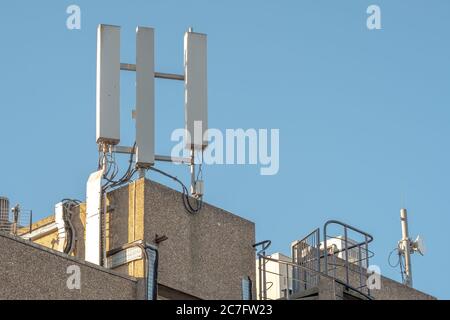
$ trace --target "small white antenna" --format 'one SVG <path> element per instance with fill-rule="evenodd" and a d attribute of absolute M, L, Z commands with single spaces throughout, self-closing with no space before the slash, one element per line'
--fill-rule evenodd
<path fill-rule="evenodd" d="M 402 256 L 404 258 L 405 266 L 404 275 L 405 273 L 404 284 L 410 287 L 413 287 L 412 268 L 411 254 L 417 252 L 422 255 L 424 255 L 426 251 L 425 245 L 423 240 L 419 235 L 414 242 L 409 238 L 408 221 L 407 214 L 407 210 L 403 208 L 400 210 L 400 214 L 402 231 L 402 238 L 398 244 L 398 250 L 401 260 Z M 403 269 L 402 272 L 403 275 Z"/>
<path fill-rule="evenodd" d="M 419 234 L 416 239 L 412 244 L 412 249 L 416 252 L 417 252 L 423 256 L 426 254 L 426 248 L 424 240 Z"/>

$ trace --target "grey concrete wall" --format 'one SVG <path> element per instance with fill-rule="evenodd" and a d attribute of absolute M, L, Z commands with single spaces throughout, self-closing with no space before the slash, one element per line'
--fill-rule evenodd
<path fill-rule="evenodd" d="M 35 244 L 5 235 L 0 234 L 0 299 L 42 300 L 49 299 L 65 300 L 108 299 L 136 299 L 136 280 L 130 277 L 123 276 L 97 266 L 91 265 Z M 73 265 L 80 266 L 81 282 L 81 290 L 68 290 L 67 281 L 70 276 L 67 272 L 67 268 Z"/>
<path fill-rule="evenodd" d="M 380 300 L 433 300 L 437 298 L 412 288 L 410 288 L 394 280 L 381 276 L 381 286 L 380 290 L 371 290 L 370 293 L 375 299 Z M 329 274 L 334 276 L 338 279 L 346 282 L 345 261 L 338 258 L 334 261 L 329 257 L 329 270 L 332 268 L 331 263 L 336 267 L 336 273 L 330 271 Z M 359 267 L 353 264 L 349 264 L 349 277 L 350 285 L 356 288 L 360 287 Z M 322 259 L 321 270 L 325 270 L 324 259 Z M 367 274 L 367 270 L 363 268 L 364 274 Z M 363 279 L 363 283 L 365 284 L 365 279 Z"/>
<path fill-rule="evenodd" d="M 159 265 L 159 283 L 164 286 L 201 299 L 242 299 L 241 281 L 243 277 L 250 277 L 254 283 L 255 277 L 255 252 L 252 246 L 255 242 L 255 224 L 228 212 L 205 203 L 202 210 L 198 214 L 192 215 L 185 211 L 180 193 L 174 190 L 149 180 L 141 179 L 130 185 L 114 191 L 108 195 L 109 203 L 111 208 L 109 229 L 111 233 L 110 248 L 119 247 L 131 239 L 133 234 L 140 234 L 142 229 L 144 241 L 153 244 L 156 235 L 169 237 L 159 245 L 160 260 Z M 130 218 L 135 221 L 134 225 L 135 231 L 131 230 Z M 143 227 L 139 221 L 139 218 L 143 218 Z"/>
<path fill-rule="evenodd" d="M 186 212 L 183 205 L 180 193 L 154 182 L 147 180 L 145 184 L 145 231 L 146 241 L 152 241 L 156 234 L 168 236 L 168 240 L 160 244 L 160 257 L 159 282 L 164 285 L 204 299 L 242 299 L 242 277 L 249 277 L 255 282 L 255 252 L 252 246 L 255 242 L 255 225 L 251 222 L 218 208 L 205 203 L 200 213 L 192 215 Z"/>
<path fill-rule="evenodd" d="M 382 277 L 381 282 L 381 290 L 372 290 L 371 293 L 377 300 L 436 300 L 436 298 L 430 295 L 417 290 L 406 286 L 400 283 L 385 277 Z"/>

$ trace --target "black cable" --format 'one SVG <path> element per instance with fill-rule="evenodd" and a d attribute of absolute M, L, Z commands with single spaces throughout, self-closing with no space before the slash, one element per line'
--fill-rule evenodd
<path fill-rule="evenodd" d="M 65 198 L 67 199 L 64 199 L 60 202 L 71 202 L 77 205 L 81 204 L 82 202 L 81 200 L 75 199 L 71 199 Z"/>
<path fill-rule="evenodd" d="M 191 204 L 190 199 L 189 192 L 187 188 L 182 181 L 178 179 L 178 178 L 167 173 L 159 169 L 152 167 L 149 168 L 149 169 L 158 173 L 173 180 L 178 183 L 181 187 L 183 192 L 182 193 L 182 201 L 186 211 L 191 214 L 195 214 L 201 211 L 203 204 L 202 198 L 198 199 L 195 199 L 196 203 L 195 207 Z"/>
<path fill-rule="evenodd" d="M 398 260 L 396 264 L 394 266 L 391 262 L 391 258 L 392 254 L 396 251 L 398 251 L 398 248 L 394 248 L 389 254 L 388 259 L 388 264 L 393 268 L 397 268 L 399 266 L 400 262 L 400 257 L 399 255 Z"/>
<path fill-rule="evenodd" d="M 399 252 L 399 258 L 400 270 L 402 281 L 403 284 L 405 281 L 404 279 L 405 273 L 403 265 L 402 254 L 401 256 Z"/>
<path fill-rule="evenodd" d="M 104 192 L 108 189 L 114 188 L 122 185 L 128 182 L 134 175 L 137 171 L 137 169 L 133 169 L 132 167 L 136 148 L 136 143 L 134 143 L 132 151 L 130 155 L 129 164 L 128 168 L 122 177 L 116 181 L 114 180 L 113 180 L 117 174 L 118 169 L 116 170 L 115 171 L 114 175 L 111 177 L 106 176 L 108 175 L 104 175 L 104 179 L 108 181 L 103 187 Z M 113 161 L 114 165 L 117 168 L 117 165 L 114 159 Z"/>
<path fill-rule="evenodd" d="M 81 204 L 81 200 L 71 199 L 62 199 L 63 209 L 63 218 L 65 226 L 65 229 L 67 233 L 66 242 L 64 247 L 63 252 L 67 254 L 71 254 L 74 248 L 74 244 L 76 235 L 76 231 L 71 221 L 72 215 L 72 210 Z"/>
<path fill-rule="evenodd" d="M 395 268 L 400 267 L 400 271 L 402 282 L 403 284 L 405 281 L 405 270 L 403 261 L 404 257 L 398 248 L 394 248 L 390 253 L 388 257 L 388 263 L 391 267 Z M 395 265 L 391 263 L 391 258 L 392 254 L 396 251 L 397 251 L 398 259 L 397 263 Z"/>

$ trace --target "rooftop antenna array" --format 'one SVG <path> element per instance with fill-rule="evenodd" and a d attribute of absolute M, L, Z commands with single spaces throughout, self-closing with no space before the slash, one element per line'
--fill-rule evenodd
<path fill-rule="evenodd" d="M 105 264 L 105 241 L 103 216 L 106 190 L 122 185 L 131 180 L 136 172 L 143 178 L 148 169 L 171 178 L 182 185 L 185 209 L 191 213 L 199 212 L 204 191 L 201 175 L 202 160 L 195 162 L 196 154 L 202 153 L 208 144 L 206 135 L 207 127 L 207 38 L 206 34 L 194 33 L 191 27 L 184 35 L 184 75 L 155 72 L 155 32 L 153 28 L 136 27 L 136 64 L 122 63 L 120 57 L 120 26 L 99 25 L 97 33 L 97 86 L 96 109 L 96 141 L 99 147 L 99 170 L 91 175 L 87 185 L 86 261 L 98 264 Z M 190 157 L 178 157 L 155 155 L 155 78 L 185 82 L 185 132 L 184 143 Z M 120 146 L 120 71 L 136 72 L 136 109 L 133 113 L 136 123 L 135 146 Z M 191 180 L 190 194 L 197 201 L 197 205 L 192 205 L 189 200 L 189 191 L 180 180 L 154 167 L 157 161 L 186 164 L 190 166 Z M 124 176 L 117 180 L 115 179 L 118 169 L 114 159 L 116 154 L 130 154 L 130 165 Z M 195 173 L 198 165 L 198 174 Z"/>
<path fill-rule="evenodd" d="M 409 234 L 408 222 L 407 209 L 402 208 L 400 211 L 400 215 L 402 232 L 402 238 L 398 243 L 398 247 L 393 251 L 397 250 L 399 258 L 398 264 L 392 267 L 400 265 L 402 277 L 402 281 L 406 286 L 413 287 L 412 264 L 411 255 L 417 252 L 423 256 L 426 252 L 425 244 L 422 238 L 419 235 L 414 241 L 410 239 Z"/>

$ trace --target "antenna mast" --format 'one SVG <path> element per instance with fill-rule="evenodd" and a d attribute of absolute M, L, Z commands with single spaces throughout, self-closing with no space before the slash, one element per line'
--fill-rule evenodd
<path fill-rule="evenodd" d="M 204 191 L 204 185 L 202 175 L 203 150 L 208 147 L 207 131 L 208 127 L 207 70 L 207 35 L 193 32 L 192 27 L 184 36 L 184 75 L 155 72 L 155 32 L 153 28 L 136 27 L 136 64 L 121 63 L 120 49 L 121 41 L 121 30 L 119 26 L 99 25 L 97 32 L 97 63 L 96 140 L 99 147 L 99 156 L 98 171 L 91 174 L 87 186 L 86 241 L 85 260 L 98 265 L 106 265 L 106 194 L 108 190 L 118 187 L 132 180 L 134 174 L 139 173 L 139 178 L 145 178 L 146 170 L 151 170 L 171 178 L 181 184 L 183 189 L 183 203 L 190 214 L 200 212 Z M 155 155 L 155 78 L 184 82 L 185 88 L 184 100 L 185 114 L 185 135 L 184 139 L 185 149 L 182 157 Z M 136 110 L 132 113 L 136 123 L 135 142 L 133 146 L 120 146 L 120 71 L 136 72 Z M 191 196 L 196 199 L 197 206 L 192 206 L 189 201 L 189 189 L 178 179 L 154 167 L 156 162 L 182 163 L 190 166 L 191 180 Z M 116 179 L 119 170 L 114 154 L 130 154 L 130 165 L 122 178 Z M 195 158 L 196 154 L 202 154 L 201 160 L 197 163 Z M 198 174 L 195 173 L 198 165 Z"/>
<path fill-rule="evenodd" d="M 413 286 L 412 274 L 411 259 L 411 241 L 409 237 L 407 211 L 406 209 L 402 208 L 400 211 L 400 215 L 402 231 L 402 238 L 399 243 L 399 253 L 404 256 L 405 262 L 405 277 L 404 284 L 409 287 Z"/>

